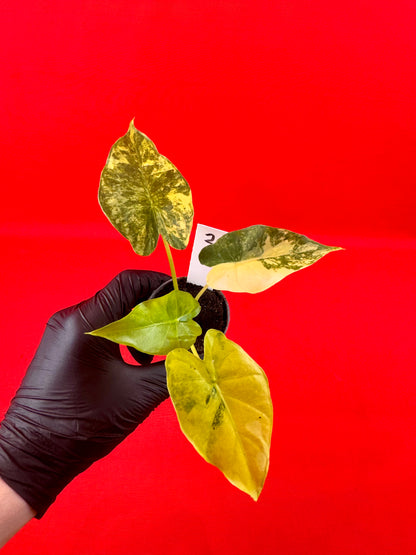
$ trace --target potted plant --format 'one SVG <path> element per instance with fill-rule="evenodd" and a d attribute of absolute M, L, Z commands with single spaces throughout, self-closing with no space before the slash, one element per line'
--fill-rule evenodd
<path fill-rule="evenodd" d="M 123 318 L 91 333 L 152 355 L 166 355 L 167 385 L 182 431 L 204 459 L 218 467 L 230 482 L 257 500 L 264 484 L 268 469 L 273 416 L 273 411 L 267 377 L 258 364 L 238 345 L 225 336 L 226 323 L 220 330 L 214 322 L 209 330 L 204 330 L 203 349 L 195 347 L 195 342 L 202 333 L 201 327 L 195 320 L 200 312 L 204 296 L 210 290 L 257 293 L 265 290 L 290 274 L 312 264 L 328 253 L 339 248 L 320 244 L 294 232 L 263 225 L 255 225 L 225 234 L 214 243 L 202 249 L 199 256 L 200 262 L 210 268 L 205 286 L 194 295 L 179 288 L 171 249 L 186 249 L 193 224 L 193 207 L 190 187 L 175 166 L 158 152 L 153 142 L 136 128 L 132 121 L 126 134 L 113 144 L 101 176 L 98 200 L 104 212 L 118 231 L 127 238 L 138 255 L 147 256 L 154 252 L 160 235 L 166 250 L 172 277 L 172 291 L 141 303 Z"/>

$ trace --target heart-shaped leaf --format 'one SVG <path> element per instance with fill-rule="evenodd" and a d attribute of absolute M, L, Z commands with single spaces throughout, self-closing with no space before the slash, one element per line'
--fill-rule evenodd
<path fill-rule="evenodd" d="M 268 471 L 273 415 L 272 405 L 267 377 L 257 363 L 246 354 L 242 348 L 225 337 L 221 331 L 210 329 L 204 339 L 205 350 L 204 361 L 183 349 L 176 349 L 170 352 L 166 360 L 168 386 L 181 428 L 185 435 L 204 459 L 216 466 L 222 471 L 229 481 L 256 500 L 260 494 Z"/>
<path fill-rule="evenodd" d="M 101 175 L 99 191 L 99 202 L 104 212 L 117 230 L 129 240 L 136 253 L 140 255 L 150 255 L 156 247 L 160 233 L 171 246 L 177 249 L 183 249 L 187 246 L 192 225 L 193 209 L 190 187 L 175 166 L 165 157 L 159 154 L 153 142 L 145 135 L 136 129 L 132 120 L 127 134 L 120 138 L 112 147 Z"/>
<path fill-rule="evenodd" d="M 250 227 L 228 233 L 219 238 L 216 243 L 208 246 L 201 250 L 199 257 L 201 263 L 207 266 L 213 267 L 207 275 L 207 284 L 211 288 L 236 292 L 258 293 L 265 290 L 290 274 L 314 263 L 331 251 L 340 250 L 340 247 L 325 246 L 302 235 L 287 230 L 260 225 L 255 225 Z"/>
<path fill-rule="evenodd" d="M 125 317 L 89 333 L 93 335 L 103 337 L 117 343 L 133 347 L 142 352 L 155 355 L 165 355 L 173 349 L 181 347 L 187 349 L 194 344 L 196 337 L 202 333 L 201 328 L 198 323 L 192 320 L 200 311 L 200 305 L 189 293 L 175 290 L 162 297 L 148 300 L 138 305 Z"/>

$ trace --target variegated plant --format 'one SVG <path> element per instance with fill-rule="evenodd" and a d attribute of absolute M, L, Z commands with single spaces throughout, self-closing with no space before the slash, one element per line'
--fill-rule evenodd
<path fill-rule="evenodd" d="M 133 309 L 128 316 L 90 333 L 153 355 L 165 355 L 168 387 L 181 429 L 203 458 L 218 467 L 233 484 L 257 500 L 268 472 L 273 413 L 268 381 L 265 373 L 243 349 L 218 330 L 210 329 L 204 337 L 204 357 L 200 358 L 194 344 L 202 330 L 193 319 L 200 311 L 199 299 L 208 287 L 227 291 L 257 293 L 270 287 L 288 275 L 312 264 L 338 247 L 328 247 L 291 231 L 260 225 L 256 225 L 226 234 L 215 243 L 204 248 L 199 255 L 201 263 L 212 268 L 208 273 L 206 285 L 194 299 L 188 292 L 179 291 L 171 248 L 183 249 L 187 246 L 192 226 L 193 208 L 189 185 L 172 163 L 158 152 L 153 142 L 130 123 L 128 132 L 113 145 L 101 176 L 99 198 L 102 209 L 116 229 L 129 240 L 136 253 L 145 256 L 153 252 L 161 235 L 169 261 L 174 289 L 165 296 L 145 301 Z"/>

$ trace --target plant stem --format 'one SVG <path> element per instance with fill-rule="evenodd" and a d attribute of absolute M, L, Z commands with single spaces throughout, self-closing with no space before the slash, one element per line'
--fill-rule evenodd
<path fill-rule="evenodd" d="M 198 358 L 200 358 L 198 353 L 194 345 L 193 344 L 190 348 L 193 354 Z"/>
<path fill-rule="evenodd" d="M 169 263 L 172 278 L 173 284 L 175 290 L 178 291 L 178 285 L 175 267 L 174 264 L 170 247 L 166 239 L 162 236 L 162 238 L 165 248 Z"/>
<path fill-rule="evenodd" d="M 205 285 L 199 292 L 196 296 L 195 299 L 197 301 L 199 301 L 200 298 L 205 292 L 208 288 L 208 285 Z"/>

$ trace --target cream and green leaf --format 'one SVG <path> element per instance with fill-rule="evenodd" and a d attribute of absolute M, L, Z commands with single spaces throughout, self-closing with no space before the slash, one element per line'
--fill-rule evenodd
<path fill-rule="evenodd" d="M 187 247 L 193 219 L 193 207 L 190 187 L 178 170 L 169 160 L 158 152 L 153 142 L 145 135 L 136 129 L 132 120 L 126 134 L 115 142 L 111 149 L 101 176 L 99 191 L 99 202 L 104 212 L 116 229 L 129 240 L 136 253 L 140 255 L 150 255 L 155 248 L 160 234 L 173 248 L 182 249 Z"/>
<path fill-rule="evenodd" d="M 121 319 L 91 332 L 91 335 L 100 336 L 120 344 L 129 346 L 146 353 L 156 355 L 165 355 L 174 349 L 179 348 L 187 349 L 193 345 L 196 339 L 202 332 L 201 327 L 192 319 L 200 313 L 200 305 L 191 294 L 181 291 L 173 291 L 165 296 L 145 301 L 135 307 L 128 315 Z"/>
<path fill-rule="evenodd" d="M 219 468 L 231 483 L 257 500 L 260 494 L 268 471 L 270 446 L 273 418 L 273 409 L 267 377 L 264 372 L 252 358 L 238 345 L 225 337 L 221 331 L 211 329 L 205 334 L 204 345 L 205 351 L 203 361 L 184 349 L 175 349 L 168 354 L 166 361 L 168 387 L 182 431 L 195 448 L 205 460 Z"/>
<path fill-rule="evenodd" d="M 257 293 L 265 290 L 290 274 L 311 265 L 330 252 L 341 248 L 323 245 L 304 236 L 287 230 L 260 225 L 256 225 L 228 233 L 218 239 L 216 243 L 208 246 L 201 250 L 199 257 L 201 263 L 212 268 L 207 277 L 207 285 L 215 289 L 237 292 Z"/>

